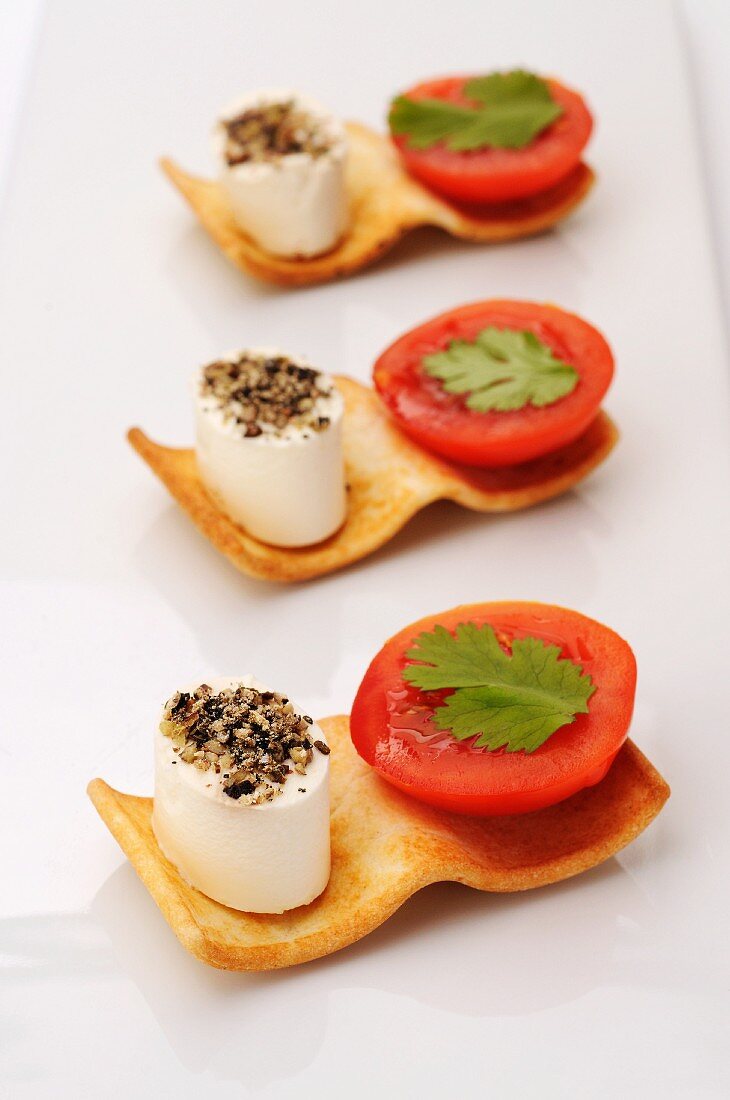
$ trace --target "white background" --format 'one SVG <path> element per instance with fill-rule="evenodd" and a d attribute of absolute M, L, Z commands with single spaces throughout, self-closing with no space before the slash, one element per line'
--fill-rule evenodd
<path fill-rule="evenodd" d="M 8 177 L 0 244 L 5 532 L 2 544 L 3 673 L 0 1069 L 9 1096 L 200 1096 L 221 1087 L 252 1096 L 720 1097 L 727 1093 L 728 960 L 722 909 L 727 900 L 727 619 L 728 475 L 727 372 L 684 46 L 667 3 L 536 3 L 422 5 L 382 0 L 363 6 L 249 3 L 50 4 L 40 34 Z M 494 898 L 449 885 L 429 888 L 362 944 L 301 969 L 258 977 L 213 972 L 184 954 L 84 796 L 86 780 L 97 773 L 125 791 L 150 792 L 152 715 L 178 684 L 200 676 L 254 670 L 320 715 L 346 709 L 368 659 L 387 635 L 420 615 L 465 601 L 516 596 L 564 602 L 608 622 L 633 642 L 641 681 L 633 735 L 673 785 L 673 797 L 655 826 L 618 859 L 574 881 L 530 895 Z M 196 534 L 122 440 L 135 421 L 166 443 L 191 441 L 186 380 L 193 365 L 230 347 L 272 340 L 329 368 L 366 379 L 374 356 L 401 331 L 447 306 L 495 294 L 554 300 L 597 322 L 615 346 L 619 372 L 607 404 L 625 436 L 611 462 L 576 493 L 528 513 L 491 519 L 439 505 L 417 519 L 385 551 L 342 574 L 297 589 L 272 587 L 243 579 Z M 475 248 L 423 233 L 357 280 L 289 294 L 246 281 L 217 255 L 153 165 L 164 151 L 201 172 L 208 169 L 207 132 L 214 110 L 243 87 L 288 80 L 352 116 L 379 125 L 389 94 L 426 74 L 516 63 L 557 73 L 586 92 L 600 123 L 589 153 L 601 184 L 582 212 L 551 237 L 497 248 Z M 716 4 L 689 4 L 690 37 L 715 197 L 729 162 L 718 136 L 728 125 L 717 98 L 726 93 Z M 727 206 L 717 205 L 715 225 L 727 227 Z"/>

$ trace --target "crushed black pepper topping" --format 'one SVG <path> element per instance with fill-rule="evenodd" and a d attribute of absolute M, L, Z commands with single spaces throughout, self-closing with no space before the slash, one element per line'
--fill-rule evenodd
<path fill-rule="evenodd" d="M 316 158 L 331 150 L 333 142 L 319 120 L 290 99 L 282 102 L 250 107 L 238 115 L 221 121 L 226 133 L 225 158 L 230 167 L 246 163 L 273 161 L 288 155 L 303 153 Z"/>
<path fill-rule="evenodd" d="M 313 758 L 313 748 L 327 756 L 330 748 L 320 740 L 313 741 L 309 735 L 310 720 L 296 713 L 287 698 L 277 693 L 241 686 L 216 692 L 204 683 L 193 692 L 177 692 L 166 704 L 160 731 L 172 740 L 174 752 L 185 762 L 205 771 L 211 769 L 220 776 L 225 795 L 253 805 L 271 800 L 281 793 L 283 784 L 292 772 L 304 775 Z"/>
<path fill-rule="evenodd" d="M 215 401 L 226 421 L 234 421 L 245 437 L 254 437 L 265 433 L 278 435 L 290 425 L 316 432 L 325 430 L 331 418 L 321 415 L 320 399 L 332 397 L 333 387 L 318 370 L 297 363 L 285 356 L 266 356 L 244 351 L 236 361 L 218 360 L 203 368 L 200 389 L 201 396 Z"/>

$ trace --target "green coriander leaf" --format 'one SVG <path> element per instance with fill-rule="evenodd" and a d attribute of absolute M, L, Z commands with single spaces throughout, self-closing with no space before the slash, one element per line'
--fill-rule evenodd
<path fill-rule="evenodd" d="M 441 625 L 420 635 L 406 654 L 411 662 L 404 670 L 404 680 L 422 690 L 455 689 L 434 712 L 436 726 L 460 740 L 476 737 L 477 747 L 532 753 L 560 728 L 573 722 L 577 713 L 588 713 L 588 700 L 595 690 L 591 678 L 573 661 L 563 658 L 559 648 L 532 637 L 514 640 L 510 655 L 503 651 L 491 626 L 466 622 L 458 625 L 453 635 Z"/>
<path fill-rule="evenodd" d="M 453 634 L 443 626 L 436 624 L 432 631 L 423 633 L 416 638 L 414 644 L 406 653 L 407 658 L 423 663 L 407 666 L 404 675 L 407 681 L 424 690 L 482 686 L 488 673 L 496 675 L 502 667 L 505 655 L 492 628 L 487 625 L 480 627 L 471 621 L 458 624 Z"/>
<path fill-rule="evenodd" d="M 477 100 L 486 105 L 509 103 L 520 100 L 542 103 L 554 103 L 547 82 L 536 75 L 525 70 L 518 69 L 506 72 L 495 72 L 485 76 L 472 79 L 465 85 L 464 90 L 467 97 Z"/>
<path fill-rule="evenodd" d="M 414 148 L 426 148 L 463 131 L 473 124 L 478 113 L 471 108 L 463 107 L 435 99 L 411 100 L 402 95 L 393 100 L 389 117 L 389 122 L 392 132 L 398 134 L 405 133 L 409 134 L 409 145 Z"/>
<path fill-rule="evenodd" d="M 553 100 L 547 82 L 523 69 L 505 73 L 495 73 L 469 81 L 465 86 L 465 95 L 482 103 L 479 108 L 465 107 L 434 98 L 411 100 L 402 95 L 393 100 L 389 118 L 392 133 L 407 135 L 409 147 L 423 150 L 443 141 L 449 149 L 458 152 L 487 148 L 523 148 L 564 113 L 563 108 Z"/>
<path fill-rule="evenodd" d="M 476 411 L 514 411 L 530 405 L 541 407 L 552 404 L 573 391 L 580 378 L 574 367 L 555 357 L 550 348 L 529 331 L 496 328 L 491 326 L 481 330 L 474 342 L 459 339 L 451 341 L 445 351 L 423 357 L 423 367 L 427 373 L 439 379 L 448 393 L 467 394 L 466 406 Z"/>

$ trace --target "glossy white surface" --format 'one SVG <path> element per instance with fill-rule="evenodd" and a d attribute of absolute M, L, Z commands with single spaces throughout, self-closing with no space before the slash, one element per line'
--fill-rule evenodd
<path fill-rule="evenodd" d="M 215 1087 L 265 1097 L 324 1096 L 719 1097 L 728 1093 L 727 798 L 728 505 L 727 376 L 682 59 L 668 4 L 534 3 L 419 9 L 418 25 L 406 0 L 313 14 L 306 4 L 95 5 L 85 2 L 51 5 L 41 40 L 0 239 L 0 324 L 3 334 L 5 507 L 2 662 L 6 687 L 2 752 L 0 942 L 3 957 L 0 1077 L 10 1096 L 210 1096 Z M 582 878 L 531 895 L 492 898 L 449 884 L 426 890 L 360 945 L 297 971 L 247 977 L 210 971 L 184 954 L 84 796 L 86 780 L 97 773 L 126 791 L 151 791 L 150 729 L 169 684 L 251 665 L 319 716 L 346 708 L 369 657 L 387 634 L 422 614 L 463 601 L 513 596 L 559 601 L 604 619 L 632 641 L 641 673 L 633 735 L 673 785 L 673 798 L 652 829 L 618 859 Z M 193 366 L 231 346 L 272 341 L 364 380 L 375 355 L 403 329 L 453 304 L 497 294 L 550 299 L 580 312 L 606 330 L 620 367 L 607 404 L 625 434 L 617 454 L 580 492 L 526 514 L 488 519 L 440 505 L 417 518 L 387 549 L 345 573 L 292 590 L 241 579 L 193 530 L 122 441 L 125 428 L 138 421 L 159 439 L 182 444 L 193 440 L 186 381 Z M 600 121 L 590 153 L 602 183 L 585 209 L 554 236 L 492 249 L 468 247 L 425 232 L 355 281 L 289 294 L 245 281 L 217 255 L 152 164 L 162 151 L 208 171 L 207 133 L 215 108 L 241 88 L 283 77 L 352 116 L 379 123 L 388 94 L 424 74 L 514 62 L 556 72 L 586 91 Z M 273 1036 L 301 1034 L 283 1058 L 271 1054 Z M 28 759 L 46 761 L 29 782 Z"/>

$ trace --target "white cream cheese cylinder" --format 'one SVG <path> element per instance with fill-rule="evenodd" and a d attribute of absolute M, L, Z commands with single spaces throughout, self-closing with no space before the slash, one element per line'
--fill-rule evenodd
<path fill-rule="evenodd" d="M 254 438 L 244 435 L 240 426 L 214 398 L 202 393 L 202 371 L 195 378 L 196 457 L 199 474 L 206 489 L 225 513 L 255 538 L 275 546 L 294 547 L 315 544 L 335 533 L 346 519 L 346 497 L 342 432 L 344 407 L 342 396 L 328 376 L 322 374 L 323 383 L 331 388 L 330 394 L 317 400 L 315 413 L 328 421 L 323 429 L 292 424 L 277 433 L 264 430 Z M 280 354 L 271 349 L 252 349 L 248 354 L 255 356 Z M 223 361 L 235 361 L 236 354 L 223 357 Z M 308 366 L 303 359 L 292 360 L 303 366 Z"/>
<path fill-rule="evenodd" d="M 348 149 L 347 135 L 342 123 L 314 101 L 288 90 L 272 89 L 252 93 L 238 100 L 223 111 L 213 131 L 213 150 L 219 165 L 220 181 L 237 225 L 264 249 L 273 254 L 294 258 L 315 256 L 331 249 L 342 236 L 348 226 L 349 216 L 345 177 Z M 229 164 L 226 154 L 227 138 L 225 123 L 249 110 L 290 101 L 309 116 L 320 129 L 329 146 L 326 151 L 315 156 L 306 152 L 291 152 L 267 159 L 253 159 L 239 164 Z"/>
<path fill-rule="evenodd" d="M 315 749 L 304 776 L 293 772 L 284 781 L 280 794 L 271 800 L 253 806 L 233 799 L 225 793 L 221 776 L 186 763 L 174 752 L 172 741 L 159 730 L 159 722 L 155 735 L 155 788 L 152 827 L 161 851 L 187 882 L 209 897 L 231 908 L 252 913 L 280 913 L 312 902 L 326 888 L 330 870 L 329 757 Z M 242 678 L 208 680 L 214 692 L 241 684 L 261 690 L 267 690 L 250 675 Z M 310 737 L 326 742 L 321 729 L 313 722 Z"/>

